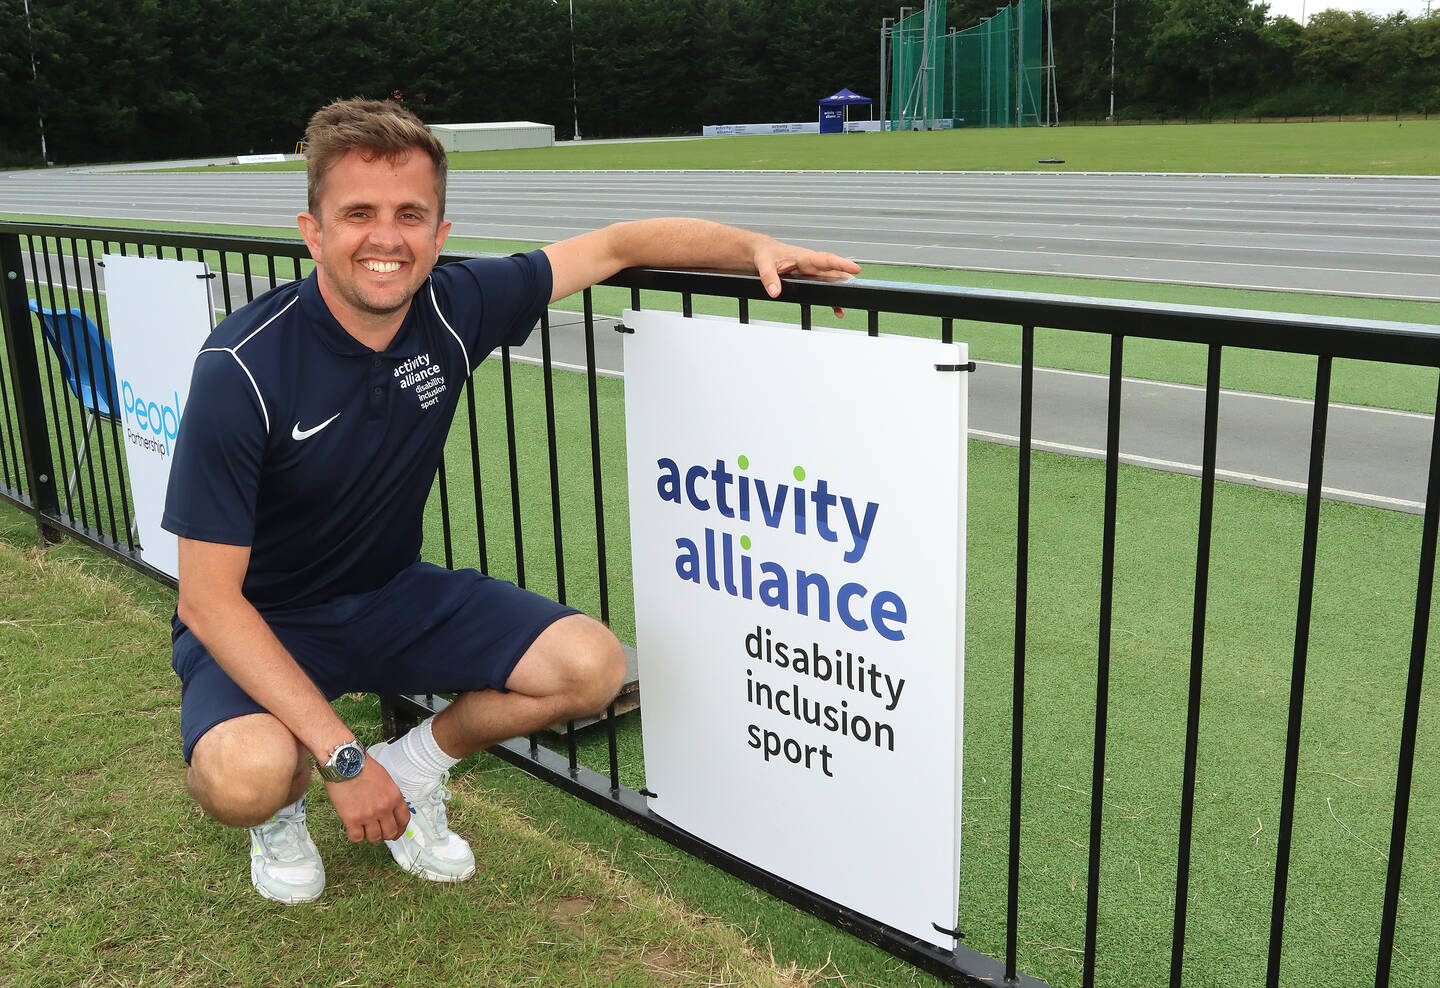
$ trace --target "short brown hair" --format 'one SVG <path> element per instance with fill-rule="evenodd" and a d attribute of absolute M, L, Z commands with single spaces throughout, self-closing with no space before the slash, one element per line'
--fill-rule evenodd
<path fill-rule="evenodd" d="M 416 115 L 393 101 L 354 99 L 335 101 L 318 111 L 310 119 L 306 132 L 307 188 L 308 210 L 317 216 L 322 184 L 330 168 L 350 151 L 359 152 L 367 161 L 383 158 L 391 162 L 403 160 L 417 149 L 430 156 L 435 168 L 435 187 L 439 204 L 439 219 L 443 219 L 446 194 L 447 157 L 443 146 Z"/>

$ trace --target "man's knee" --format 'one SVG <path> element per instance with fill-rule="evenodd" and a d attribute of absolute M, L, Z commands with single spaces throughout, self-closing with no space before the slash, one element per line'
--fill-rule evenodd
<path fill-rule="evenodd" d="M 626 659 L 619 641 L 609 628 L 597 621 L 587 618 L 587 623 L 577 629 L 576 647 L 572 653 L 573 667 L 569 676 L 578 706 L 586 713 L 598 711 L 607 706 L 614 698 L 623 684 L 626 671 Z"/>
<path fill-rule="evenodd" d="M 309 766 L 307 755 L 290 732 L 270 714 L 252 714 L 221 723 L 201 737 L 193 750 L 187 780 L 190 790 L 206 813 L 221 823 L 233 826 L 254 826 L 270 818 L 280 808 L 295 800 L 294 791 L 308 780 Z"/>
<path fill-rule="evenodd" d="M 619 641 L 605 625 L 585 615 L 573 615 L 555 623 L 536 642 L 544 649 L 544 657 L 554 676 L 556 692 L 566 694 L 572 714 L 579 716 L 596 712 L 606 707 L 623 685 L 626 672 L 626 659 Z"/>

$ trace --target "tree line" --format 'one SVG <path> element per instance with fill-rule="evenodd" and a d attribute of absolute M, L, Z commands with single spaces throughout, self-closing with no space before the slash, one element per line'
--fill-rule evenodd
<path fill-rule="evenodd" d="M 817 100 L 845 86 L 878 100 L 881 19 L 899 14 L 897 0 L 577 0 L 572 12 L 567 0 L 157 0 L 29 0 L 0 0 L 0 79 L 0 165 L 39 164 L 42 125 L 48 160 L 63 163 L 292 150 L 312 110 L 332 99 L 357 95 L 401 99 L 428 122 L 525 119 L 555 124 L 557 137 L 570 138 L 576 118 L 584 138 L 697 132 L 703 124 L 813 119 Z M 1106 115 L 1110 98 L 1112 10 L 1116 30 L 1114 69 L 1117 116 L 1266 115 L 1440 109 L 1440 14 L 1417 20 L 1324 10 L 1303 26 L 1246 0 L 1052 0 L 1061 119 Z M 949 25 L 963 30 L 993 13 L 995 0 L 950 0 Z"/>
<path fill-rule="evenodd" d="M 1325 9 L 1311 15 L 1303 26 L 1288 17 L 1269 18 L 1266 5 L 1240 0 L 1116 0 L 1111 4 L 1089 0 L 1053 0 L 1061 116 L 1099 117 L 1108 113 L 1111 62 L 1109 48 L 1114 13 L 1116 115 L 1122 118 L 1166 116 L 1227 117 L 1270 117 L 1440 110 L 1440 12 L 1414 21 L 1400 12 L 1387 17 Z"/>

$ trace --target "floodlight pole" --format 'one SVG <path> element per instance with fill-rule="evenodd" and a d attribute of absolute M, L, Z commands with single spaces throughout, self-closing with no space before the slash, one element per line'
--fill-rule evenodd
<path fill-rule="evenodd" d="M 951 116 L 951 126 L 953 130 L 958 115 L 957 60 L 957 47 L 955 43 L 958 28 L 950 27 L 946 36 L 947 48 L 946 52 L 948 69 L 951 82 L 951 100 L 950 104 Z"/>
<path fill-rule="evenodd" d="M 882 131 L 890 130 L 889 124 L 890 112 L 888 101 L 887 42 L 891 40 L 891 30 L 890 25 L 894 19 L 890 17 L 884 17 L 880 31 L 880 87 L 882 111 Z"/>
<path fill-rule="evenodd" d="M 1115 73 L 1116 51 L 1116 32 L 1118 0 L 1112 0 L 1112 44 L 1110 74 L 1110 108 L 1107 120 L 1113 121 L 1115 117 Z"/>
<path fill-rule="evenodd" d="M 899 45 L 896 56 L 899 63 L 898 77 L 903 84 L 905 78 L 905 53 L 907 49 L 906 36 L 907 29 L 905 25 L 909 12 L 915 8 L 908 6 L 900 6 L 900 19 L 898 23 L 899 35 Z M 902 120 L 907 116 L 909 109 L 909 93 L 897 93 L 896 97 L 900 102 L 900 116 Z"/>
<path fill-rule="evenodd" d="M 1015 126 L 1023 128 L 1024 78 L 1024 64 L 1023 60 L 1024 50 L 1024 0 L 1020 0 L 1015 6 L 1016 39 L 1015 44 L 1016 66 L 1015 84 L 1016 102 L 1016 113 Z"/>
<path fill-rule="evenodd" d="M 574 124 L 573 141 L 578 141 L 582 140 L 578 120 L 578 80 L 577 76 L 574 19 L 574 0 L 569 0 L 569 14 L 570 42 L 572 61 L 572 108 Z"/>
<path fill-rule="evenodd" d="M 1053 31 L 1053 9 L 1050 0 L 1045 0 L 1046 24 L 1049 60 L 1049 92 L 1052 126 L 1059 126 L 1058 84 L 1056 78 L 1057 69 L 1054 52 Z"/>
<path fill-rule="evenodd" d="M 934 0 L 926 0 L 923 15 L 924 32 L 922 38 L 922 60 L 920 77 L 923 89 L 921 94 L 926 130 L 934 130 L 933 84 L 934 62 L 934 49 L 938 41 L 935 34 L 933 21 L 936 9 Z"/>
<path fill-rule="evenodd" d="M 38 78 L 38 72 L 34 49 L 32 28 L 28 0 L 23 0 L 24 11 L 26 19 L 27 33 L 27 39 L 29 43 L 32 78 L 36 85 L 37 112 L 39 123 L 40 142 L 42 155 L 42 163 L 48 165 L 49 161 L 46 145 L 43 111 L 39 103 Z"/>

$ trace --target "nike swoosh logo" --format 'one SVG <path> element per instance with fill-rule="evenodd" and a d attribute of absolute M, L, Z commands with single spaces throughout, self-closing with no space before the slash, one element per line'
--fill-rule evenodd
<path fill-rule="evenodd" d="M 298 421 L 297 421 L 292 429 L 292 438 L 297 441 L 302 441 L 314 435 L 324 429 L 339 417 L 341 413 L 336 413 L 335 415 L 320 424 L 309 429 L 302 430 Z"/>

